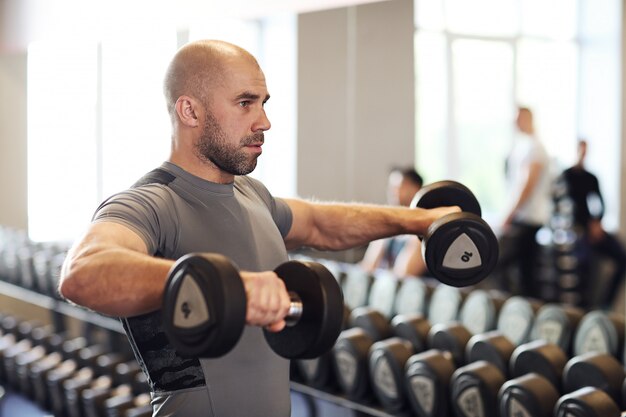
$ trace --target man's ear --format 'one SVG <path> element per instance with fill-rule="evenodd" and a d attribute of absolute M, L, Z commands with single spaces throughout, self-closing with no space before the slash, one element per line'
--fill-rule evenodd
<path fill-rule="evenodd" d="M 188 127 L 197 127 L 199 124 L 198 112 L 202 111 L 198 101 L 188 96 L 183 96 L 179 97 L 175 104 L 175 109 L 181 124 Z"/>

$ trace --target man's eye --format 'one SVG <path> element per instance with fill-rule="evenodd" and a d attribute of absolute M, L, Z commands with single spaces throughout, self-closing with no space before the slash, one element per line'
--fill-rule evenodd
<path fill-rule="evenodd" d="M 243 101 L 239 102 L 240 107 L 245 108 L 246 106 L 247 108 L 250 103 L 249 101 Z"/>

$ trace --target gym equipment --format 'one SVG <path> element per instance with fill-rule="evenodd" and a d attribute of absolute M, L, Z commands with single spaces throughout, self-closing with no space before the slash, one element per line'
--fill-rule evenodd
<path fill-rule="evenodd" d="M 395 313 L 395 300 L 400 281 L 391 271 L 385 270 L 377 270 L 374 275 L 374 279 L 370 289 L 368 300 L 368 305 L 380 312 L 389 320 Z"/>
<path fill-rule="evenodd" d="M 368 376 L 368 359 L 369 351 L 374 342 L 373 338 L 362 328 L 356 327 L 342 331 L 339 337 L 333 348 L 333 364 L 337 377 L 337 381 L 342 391 L 351 399 L 365 401 L 368 397 L 371 391 L 371 386 Z"/>
<path fill-rule="evenodd" d="M 443 283 L 457 287 L 469 286 L 478 283 L 489 275 L 496 265 L 498 257 L 498 240 L 489 226 L 481 217 L 481 208 L 476 198 L 470 190 L 462 184 L 452 181 L 441 181 L 424 186 L 415 196 L 410 204 L 412 208 L 418 207 L 427 209 L 445 206 L 459 206 L 463 212 L 446 215 L 432 223 L 427 232 L 423 237 L 423 257 L 430 272 Z"/>
<path fill-rule="evenodd" d="M 367 305 L 369 298 L 369 294 L 374 278 L 372 275 L 357 265 L 353 265 L 346 269 L 346 275 L 342 287 L 346 306 L 351 309 Z"/>
<path fill-rule="evenodd" d="M 497 324 L 497 330 L 506 336 L 513 344 L 517 346 L 528 341 L 530 337 L 530 333 L 533 325 L 536 313 L 542 305 L 538 300 L 533 300 L 520 296 L 515 296 L 508 299 L 501 308 Z"/>
<path fill-rule="evenodd" d="M 391 324 L 394 335 L 410 342 L 417 353 L 426 350 L 429 331 L 430 333 L 431 326 L 428 320 L 420 314 L 414 314 L 400 314 L 393 317 Z"/>
<path fill-rule="evenodd" d="M 605 392 L 617 403 L 621 404 L 621 391 L 626 375 L 623 367 L 618 360 L 608 353 L 589 352 L 572 358 L 566 363 L 563 372 L 563 388 L 564 392 L 571 392 L 576 390 L 585 386 L 591 386 L 600 389 Z"/>
<path fill-rule="evenodd" d="M 611 397 L 601 390 L 591 387 L 585 387 L 563 396 L 559 399 L 555 407 L 554 413 L 554 417 L 569 417 L 573 416 L 596 417 L 620 417 L 621 413 L 618 406 Z"/>
<path fill-rule="evenodd" d="M 495 290 L 473 290 L 467 297 L 460 310 L 459 315 L 460 322 L 474 335 L 483 333 L 495 329 L 499 312 L 506 299 L 505 294 Z"/>
<path fill-rule="evenodd" d="M 401 281 L 400 286 L 396 295 L 395 304 L 395 312 L 398 314 L 410 314 L 408 313 L 426 314 L 429 300 L 435 286 L 429 285 L 426 279 L 414 277 L 407 277 Z"/>
<path fill-rule="evenodd" d="M 412 411 L 420 417 L 448 417 L 450 404 L 449 383 L 456 368 L 452 356 L 449 352 L 445 352 L 434 349 L 412 355 L 408 360 L 405 367 L 405 380 L 407 394 Z"/>
<path fill-rule="evenodd" d="M 456 321 L 462 305 L 467 295 L 467 292 L 459 288 L 453 287 L 443 284 L 439 284 L 435 289 L 431 297 L 428 312 L 428 318 L 431 324 L 447 323 L 452 321 Z"/>
<path fill-rule="evenodd" d="M 536 373 L 530 373 L 510 380 L 504 383 L 498 394 L 499 413 L 499 417 L 552 417 L 554 407 L 559 398 L 559 394 L 555 388 L 547 379 Z"/>
<path fill-rule="evenodd" d="M 450 382 L 451 402 L 455 416 L 460 417 L 472 417 L 476 416 L 491 417 L 497 417 L 497 399 L 498 393 L 505 381 L 505 377 L 496 366 L 485 361 L 477 361 L 459 368 L 453 374 Z"/>
<path fill-rule="evenodd" d="M 404 386 L 404 373 L 406 362 L 414 353 L 413 347 L 409 341 L 396 337 L 377 342 L 372 345 L 369 352 L 369 372 L 371 384 L 375 394 L 379 401 L 388 412 L 395 413 L 401 411 L 406 407 L 406 396 Z"/>
<path fill-rule="evenodd" d="M 503 375 L 509 375 L 509 367 L 510 359 L 516 347 L 500 331 L 493 331 L 474 335 L 468 342 L 466 348 L 466 362 L 470 363 L 483 360 L 493 364 L 499 368 Z"/>
<path fill-rule="evenodd" d="M 613 312 L 608 313 L 599 310 L 589 312 L 583 316 L 576 330 L 574 338 L 574 355 L 577 356 L 584 353 L 591 352 L 609 353 L 617 358 L 621 356 L 623 352 L 624 334 L 625 325 L 624 316 Z"/>
<path fill-rule="evenodd" d="M 571 342 L 573 338 L 574 332 L 584 314 L 583 310 L 576 307 L 551 303 L 543 306 L 538 310 L 531 332 L 530 338 L 533 340 L 541 339 L 559 346 L 567 353 L 571 353 Z"/>
<path fill-rule="evenodd" d="M 238 341 L 245 325 L 246 307 L 246 296 L 244 286 L 238 271 L 232 262 L 223 255 L 192 253 L 178 259 L 170 271 L 164 293 L 163 309 L 164 329 L 172 345 L 184 357 L 219 357 L 230 351 Z M 342 292 L 333 275 L 322 264 L 311 262 L 289 261 L 278 266 L 274 271 L 283 280 L 292 300 L 290 311 L 285 319 L 287 326 L 280 332 L 263 331 L 268 344 L 278 355 L 291 359 L 308 359 L 316 357 L 331 349 L 341 330 L 344 307 Z"/>
<path fill-rule="evenodd" d="M 462 365 L 465 361 L 465 352 L 466 346 L 472 335 L 463 325 L 458 322 L 451 322 L 447 323 L 439 323 L 432 326 L 428 335 L 428 346 L 432 349 L 436 349 L 450 352 L 457 366 Z"/>
<path fill-rule="evenodd" d="M 568 359 L 562 349 L 556 345 L 547 342 L 543 340 L 537 340 L 520 345 L 516 348 L 513 353 L 510 360 L 510 375 L 514 378 L 533 372 L 545 377 L 558 391 L 561 387 L 563 371 Z"/>

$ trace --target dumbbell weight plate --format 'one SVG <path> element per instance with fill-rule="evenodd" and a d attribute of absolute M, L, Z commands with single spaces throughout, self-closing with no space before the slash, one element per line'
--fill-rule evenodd
<path fill-rule="evenodd" d="M 265 337 L 271 348 L 279 355 L 291 359 L 309 359 L 317 357 L 331 349 L 340 334 L 343 323 L 344 303 L 342 292 L 337 282 L 331 273 L 321 264 L 314 262 L 305 262 L 291 261 L 282 264 L 275 269 L 276 274 L 284 281 L 287 290 L 298 295 L 302 303 L 302 313 L 295 325 L 285 327 L 281 332 L 271 332 L 264 330 Z"/>
<path fill-rule="evenodd" d="M 609 353 L 617 357 L 621 352 L 624 336 L 624 317 L 616 313 L 609 313 L 599 310 L 595 310 L 587 313 L 581 320 L 576 330 L 574 338 L 574 356 L 590 352 Z"/>
<path fill-rule="evenodd" d="M 449 214 L 433 222 L 428 231 L 429 238 L 427 244 L 423 245 L 424 259 L 431 273 L 443 283 L 457 287 L 469 286 L 478 283 L 488 276 L 495 267 L 498 257 L 498 247 L 497 238 L 487 223 L 479 217 L 471 213 L 462 213 Z"/>
<path fill-rule="evenodd" d="M 163 310 L 163 319 L 164 329 L 170 342 L 181 356 L 190 357 L 219 357 L 230 351 L 237 343 L 243 331 L 246 315 L 246 295 L 243 283 L 235 266 L 222 255 L 191 253 L 180 258 L 171 269 L 164 293 Z"/>
<path fill-rule="evenodd" d="M 428 238 L 423 247 L 424 259 L 430 271 L 437 279 L 446 284 L 457 287 L 473 285 L 487 277 L 494 268 L 498 257 L 498 242 L 496 236 L 488 225 L 481 217 L 481 210 L 480 205 L 472 192 L 462 184 L 452 181 L 440 181 L 423 187 L 415 196 L 411 203 L 411 207 L 418 207 L 428 209 L 444 206 L 459 206 L 463 213 L 456 213 L 444 216 L 431 224 L 427 233 Z"/>
<path fill-rule="evenodd" d="M 463 212 L 472 213 L 481 217 L 481 210 L 480 205 L 471 190 L 459 183 L 454 181 L 439 181 L 423 187 L 415 195 L 411 203 L 411 207 L 419 207 L 427 209 L 435 208 L 443 206 L 459 206 Z"/>

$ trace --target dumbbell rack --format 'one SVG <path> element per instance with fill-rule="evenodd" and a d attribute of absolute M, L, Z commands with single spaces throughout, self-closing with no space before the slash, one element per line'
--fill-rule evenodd
<path fill-rule="evenodd" d="M 66 318 L 70 317 L 83 323 L 88 324 L 120 334 L 124 334 L 121 323 L 117 319 L 99 314 L 71 304 L 65 301 L 4 281 L 0 280 L 0 294 L 4 295 L 17 300 L 41 307 L 50 311 L 52 324 L 57 331 L 62 331 L 66 329 Z M 315 417 L 317 408 L 316 401 L 321 401 L 345 409 L 352 411 L 354 416 L 391 417 L 406 417 L 402 414 L 389 414 L 380 408 L 352 401 L 341 395 L 321 390 L 293 381 L 291 386 L 292 391 L 304 397 L 311 416 Z"/>

